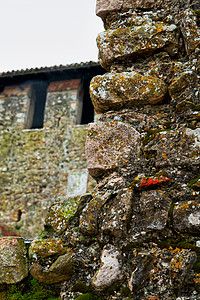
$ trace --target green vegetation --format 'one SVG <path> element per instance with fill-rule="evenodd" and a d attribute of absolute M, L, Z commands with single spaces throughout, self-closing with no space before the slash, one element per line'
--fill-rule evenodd
<path fill-rule="evenodd" d="M 46 285 L 38 282 L 37 280 L 31 278 L 22 281 L 21 283 L 4 287 L 2 291 L 0 288 L 0 299 L 3 300 L 60 300 L 59 294 L 59 290 L 53 286 Z"/>
<path fill-rule="evenodd" d="M 189 185 L 190 189 L 200 178 L 200 173 L 198 176 L 190 181 Z"/>
<path fill-rule="evenodd" d="M 77 297 L 75 300 L 101 300 L 102 298 L 98 296 L 88 293 L 84 294 L 83 294 Z"/>
<path fill-rule="evenodd" d="M 142 141 L 143 145 L 144 146 L 145 146 L 156 137 L 156 134 L 161 132 L 164 131 L 169 131 L 173 129 L 169 128 L 166 128 L 168 129 L 148 129 L 150 130 L 146 131 L 146 135 L 144 137 Z"/>

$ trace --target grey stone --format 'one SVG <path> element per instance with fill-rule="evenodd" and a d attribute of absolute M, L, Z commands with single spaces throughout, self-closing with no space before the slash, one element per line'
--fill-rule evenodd
<path fill-rule="evenodd" d="M 123 279 L 122 268 L 122 258 L 120 253 L 118 249 L 111 245 L 106 245 L 103 250 L 102 252 L 101 259 L 101 266 L 99 270 L 97 272 L 93 281 L 92 282 L 93 287 L 98 290 L 102 290 L 107 288 L 109 287 L 115 283 Z"/>
<path fill-rule="evenodd" d="M 152 264 L 154 257 L 149 251 L 142 251 L 144 252 L 139 252 L 137 256 L 137 262 L 135 270 L 132 272 L 131 277 L 128 282 L 129 287 L 131 291 L 134 291 L 135 289 L 139 289 L 144 286 L 145 283 L 148 278 L 149 278 L 150 274 L 149 274 L 153 264 Z"/>
<path fill-rule="evenodd" d="M 17 283 L 24 279 L 24 278 L 28 276 L 28 271 L 27 250 L 23 238 L 13 237 L 3 237 L 5 238 L 0 238 L 0 270 L 1 268 L 0 277 L 0 284 L 12 284 Z"/>
<path fill-rule="evenodd" d="M 96 14 L 99 16 L 103 18 L 109 13 L 114 11 L 122 9 L 135 8 L 153 8 L 154 4 L 154 1 L 152 0 L 108 0 L 97 0 L 96 5 Z"/>
<path fill-rule="evenodd" d="M 171 202 L 170 198 L 169 197 L 165 191 L 159 190 L 153 190 L 151 191 L 146 191 L 142 192 L 139 202 L 139 205 L 141 217 L 141 222 L 144 230 L 163 230 L 166 226 L 168 218 L 168 214 Z"/>
<path fill-rule="evenodd" d="M 119 167 L 127 165 L 129 161 L 130 156 L 138 155 L 137 154 L 139 150 L 138 141 L 140 134 L 131 126 L 122 122 L 110 121 L 112 122 L 97 122 L 93 124 L 89 124 L 88 134 L 86 141 L 86 155 L 89 173 L 96 179 L 104 174 L 109 172 Z"/>
<path fill-rule="evenodd" d="M 197 23 L 198 21 L 197 16 L 192 9 L 187 9 L 182 13 L 181 24 L 181 29 L 183 36 L 186 50 L 187 54 L 191 54 L 196 48 L 200 46 L 200 27 L 199 29 Z"/>
<path fill-rule="evenodd" d="M 197 200 L 185 201 L 180 202 L 175 204 L 173 212 L 173 224 L 175 229 L 180 232 L 185 232 L 193 234 L 200 234 L 200 203 L 198 198 Z"/>
<path fill-rule="evenodd" d="M 199 149 L 200 141 L 200 136 L 199 127 L 193 130 L 189 128 L 176 130 L 166 131 L 161 131 L 154 136 L 156 137 L 145 146 L 145 151 L 147 154 L 150 153 L 155 157 L 155 161 L 156 167 L 164 167 L 171 166 L 175 167 L 179 166 L 179 168 L 184 168 L 188 166 L 199 166 L 200 160 L 200 147 Z"/>
<path fill-rule="evenodd" d="M 79 226 L 81 231 L 85 234 L 89 235 L 93 235 L 97 234 L 98 230 L 98 218 L 101 210 L 103 206 L 110 197 L 112 193 L 106 192 L 98 192 L 93 194 L 93 198 L 91 200 L 85 207 L 82 211 L 81 216 L 80 214 Z"/>
<path fill-rule="evenodd" d="M 87 194 L 85 195 L 73 197 L 68 197 L 66 200 L 62 201 L 55 201 L 49 208 L 47 216 L 45 220 L 45 226 L 47 230 L 49 229 L 58 234 L 61 234 L 67 227 L 71 219 L 73 219 L 79 212 L 79 206 L 80 208 L 83 203 L 88 202 L 91 197 L 91 195 Z"/>
<path fill-rule="evenodd" d="M 144 75 L 134 72 L 124 72 L 120 73 L 111 73 L 100 76 L 100 75 L 93 78 L 90 85 L 90 92 L 94 107 L 97 113 L 102 113 L 111 110 L 118 110 L 122 108 L 128 108 L 146 105 L 149 104 L 154 105 L 163 102 L 167 93 L 167 87 L 163 81 L 154 76 Z"/>
<path fill-rule="evenodd" d="M 133 191 L 130 189 L 126 189 L 119 191 L 113 202 L 107 204 L 104 208 L 104 212 L 102 217 L 103 221 L 102 220 L 101 230 L 105 233 L 113 235 L 119 238 L 122 238 L 127 233 L 127 229 L 130 219 L 132 208 L 132 203 Z"/>
<path fill-rule="evenodd" d="M 145 57 L 151 54 L 159 49 L 166 51 L 170 56 L 175 56 L 178 52 L 178 36 L 177 32 L 178 28 L 175 24 L 166 24 L 163 22 L 151 23 L 153 22 L 145 22 L 141 26 L 137 26 L 121 28 L 118 28 L 114 30 L 108 30 L 103 32 L 98 35 L 97 40 L 97 44 L 99 51 L 99 57 L 101 65 L 105 68 L 109 70 L 111 65 L 117 60 L 124 61 L 131 58 L 135 59 L 139 56 L 140 57 Z"/>

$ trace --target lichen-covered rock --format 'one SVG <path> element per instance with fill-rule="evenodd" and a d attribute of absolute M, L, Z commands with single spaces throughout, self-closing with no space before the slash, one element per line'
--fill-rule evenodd
<path fill-rule="evenodd" d="M 168 184 L 169 182 L 170 184 L 170 178 L 162 176 L 154 177 L 145 178 L 145 177 L 140 179 L 138 175 L 134 180 L 132 184 L 134 185 L 134 184 L 141 189 L 153 189 L 153 188 Z"/>
<path fill-rule="evenodd" d="M 70 252 L 66 254 L 58 257 L 56 261 L 53 264 L 49 265 L 43 266 L 38 262 L 34 263 L 31 268 L 30 271 L 32 276 L 40 282 L 51 284 L 62 282 L 66 280 L 69 280 L 74 273 L 74 266 L 76 262 L 74 258 L 74 253 L 69 251 Z"/>
<path fill-rule="evenodd" d="M 139 243 L 147 241 L 153 237 L 156 233 L 156 236 L 160 234 L 166 235 L 168 231 L 169 214 L 171 207 L 171 201 L 169 193 L 167 191 L 163 190 L 154 189 L 154 187 L 150 187 L 154 190 L 141 191 L 139 196 L 137 192 L 133 193 L 132 204 L 132 213 L 128 228 L 127 234 L 123 236 L 123 243 L 125 247 L 129 247 L 132 243 Z"/>
<path fill-rule="evenodd" d="M 159 49 L 166 51 L 170 56 L 175 56 L 178 52 L 178 41 L 177 26 L 174 24 L 166 24 L 162 22 L 146 22 L 140 26 L 136 26 L 123 28 L 118 28 L 114 30 L 108 30 L 103 32 L 98 35 L 97 39 L 97 43 L 99 51 L 99 57 L 101 65 L 108 70 L 113 63 L 115 60 L 123 61 L 131 57 L 136 59 L 139 56 L 144 57 L 153 53 Z"/>
<path fill-rule="evenodd" d="M 118 249 L 113 246 L 108 244 L 104 248 L 101 255 L 101 266 L 99 270 L 98 270 L 92 283 L 95 289 L 100 290 L 106 289 L 115 283 L 123 279 L 122 266 L 122 259 L 121 254 Z"/>
<path fill-rule="evenodd" d="M 175 282 L 177 286 L 180 290 L 182 288 L 185 281 L 187 282 L 187 277 L 191 272 L 191 270 L 193 266 L 197 259 L 197 257 L 196 253 L 191 251 L 191 250 L 186 249 L 182 249 L 178 251 L 177 250 L 177 254 L 175 250 L 175 255 L 171 260 L 170 265 L 171 277 L 174 278 L 174 284 Z"/>
<path fill-rule="evenodd" d="M 83 210 L 80 216 L 79 226 L 81 231 L 85 234 L 90 235 L 96 235 L 98 230 L 98 218 L 102 207 L 111 196 L 111 193 L 107 192 L 98 193 L 98 191 L 96 194 L 94 193 L 93 197 Z"/>
<path fill-rule="evenodd" d="M 170 247 L 168 248 L 160 249 L 154 245 L 151 249 L 147 249 L 143 248 L 138 252 L 134 252 L 134 257 L 132 261 L 134 269 L 129 280 L 129 287 L 137 297 L 136 299 L 142 299 L 146 293 L 153 296 L 159 295 L 159 299 L 178 299 L 175 297 L 182 295 L 187 295 L 190 297 L 188 299 L 196 299 L 197 292 L 196 290 L 194 295 L 193 291 L 188 292 L 187 286 L 193 283 L 194 274 L 192 269 L 197 257 L 196 253 L 190 250 L 186 249 L 174 248 Z M 194 298 L 192 296 L 193 294 Z"/>
<path fill-rule="evenodd" d="M 45 226 L 47 230 L 53 230 L 51 231 L 58 233 L 56 234 L 61 234 L 66 228 L 72 218 L 79 214 L 79 207 L 81 208 L 91 197 L 91 195 L 87 194 L 83 196 L 68 197 L 66 200 L 62 201 L 55 201 L 50 207 L 47 216 L 45 220 Z"/>
<path fill-rule="evenodd" d="M 137 157 L 139 146 L 138 140 L 141 135 L 131 126 L 122 122 L 113 121 L 111 122 L 97 122 L 93 124 L 89 124 L 88 133 L 86 141 L 86 156 L 87 160 L 88 168 L 90 175 L 97 179 L 104 174 L 123 166 L 127 165 L 129 160 L 130 156 Z"/>
<path fill-rule="evenodd" d="M 200 201 L 198 198 L 197 200 L 185 201 L 183 201 L 179 203 L 175 203 L 174 209 L 173 212 L 173 225 L 175 229 L 176 230 L 180 232 L 185 232 L 193 234 L 200 234 Z"/>
<path fill-rule="evenodd" d="M 199 149 L 200 141 L 200 132 L 199 128 L 193 130 L 189 128 L 184 129 L 167 131 L 161 131 L 155 134 L 155 138 L 151 141 L 145 146 L 145 150 L 147 155 L 149 154 L 155 157 L 155 163 L 156 167 L 164 167 L 171 166 L 175 167 L 179 166 L 179 168 L 185 168 L 188 166 L 199 166 L 200 162 L 200 147 Z"/>
<path fill-rule="evenodd" d="M 187 54 L 192 54 L 190 53 L 196 49 L 196 48 L 200 46 L 200 28 L 198 28 L 197 21 L 197 16 L 194 11 L 190 9 L 185 9 L 187 10 L 183 11 L 181 21 L 181 30 L 183 35 L 185 46 L 185 47 Z"/>
<path fill-rule="evenodd" d="M 24 279 L 24 278 L 28 276 L 28 271 L 27 250 L 23 238 L 11 237 L 7 237 L 5 238 L 0 238 L 0 270 L 1 268 L 0 275 L 0 284 L 12 284 L 17 283 Z"/>
<path fill-rule="evenodd" d="M 182 102 L 184 101 L 189 101 L 191 102 L 190 107 L 195 108 L 195 105 L 198 97 L 195 97 L 198 88 L 197 81 L 198 81 L 197 74 L 191 70 L 189 71 L 181 72 L 176 76 L 172 79 L 171 83 L 168 88 L 169 92 L 170 95 L 173 101 L 173 102 L 178 103 L 182 101 L 180 104 L 176 111 L 181 110 L 186 110 L 188 109 L 188 105 L 183 105 L 188 103 Z M 196 91 L 194 91 L 194 88 L 196 84 Z"/>
<path fill-rule="evenodd" d="M 118 110 L 122 108 L 128 108 L 136 106 L 141 106 L 149 104 L 155 104 L 162 103 L 167 93 L 167 87 L 164 82 L 156 77 L 151 76 L 147 75 L 142 75 L 138 73 L 134 72 L 123 72 L 121 73 L 112 73 L 94 77 L 91 82 L 90 87 L 90 92 L 94 107 L 97 113 L 105 112 L 111 110 Z"/>
<path fill-rule="evenodd" d="M 166 226 L 168 218 L 168 214 L 171 203 L 171 201 L 167 193 L 161 190 L 153 190 L 151 191 L 146 191 L 142 192 L 139 203 L 140 213 L 141 222 L 144 230 L 163 230 Z"/>
<path fill-rule="evenodd" d="M 39 257 L 43 259 L 48 257 L 56 255 L 59 256 L 64 254 L 65 252 L 65 251 L 62 240 L 58 238 L 52 237 L 50 238 L 42 239 L 38 238 L 33 241 L 29 249 L 29 257 L 32 258 Z"/>
<path fill-rule="evenodd" d="M 118 192 L 117 196 L 105 205 L 102 214 L 102 218 L 101 231 L 108 234 L 114 235 L 114 236 L 119 238 L 125 235 L 126 235 L 128 226 L 130 220 L 132 209 L 132 203 L 133 191 L 130 189 L 125 189 Z"/>
<path fill-rule="evenodd" d="M 104 19 L 107 14 L 114 11 L 122 9 L 136 8 L 140 8 L 145 9 L 153 8 L 154 4 L 154 1 L 152 0 L 110 0 L 112 1 L 104 0 L 97 0 L 96 5 L 96 14 L 100 17 Z"/>
<path fill-rule="evenodd" d="M 142 288 L 146 282 L 146 281 L 150 276 L 150 270 L 152 269 L 153 265 L 153 260 L 154 258 L 150 251 L 146 250 L 143 251 L 138 253 L 135 265 L 136 265 L 135 270 L 132 272 L 131 277 L 128 282 L 129 287 L 131 291 L 137 290 Z"/>

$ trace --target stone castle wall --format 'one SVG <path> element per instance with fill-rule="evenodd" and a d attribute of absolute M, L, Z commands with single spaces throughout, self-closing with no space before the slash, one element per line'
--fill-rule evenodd
<path fill-rule="evenodd" d="M 36 236 L 42 229 L 43 223 L 49 206 L 54 200 L 64 198 L 68 195 L 75 193 L 85 193 L 87 189 L 88 177 L 84 148 L 87 125 L 75 125 L 80 123 L 83 101 L 82 94 L 82 84 L 80 79 L 55 82 L 51 82 L 47 90 L 46 103 L 44 119 L 44 125 L 42 129 L 24 129 L 25 124 L 27 117 L 31 99 L 31 84 L 27 85 L 9 87 L 5 87 L 3 92 L 0 94 L 1 108 L 1 160 L 0 164 L 1 190 L 0 213 L 0 223 L 1 235 L 18 235 L 28 239 Z M 82 187 L 79 185 L 80 179 L 82 183 Z"/>

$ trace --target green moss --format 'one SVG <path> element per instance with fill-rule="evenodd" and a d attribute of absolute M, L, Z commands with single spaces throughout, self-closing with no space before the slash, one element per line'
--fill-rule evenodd
<path fill-rule="evenodd" d="M 101 300 L 101 297 L 88 293 L 84 294 L 83 294 L 77 297 L 75 300 Z"/>
<path fill-rule="evenodd" d="M 87 286 L 87 285 L 82 282 L 77 282 L 74 286 L 73 285 L 72 292 L 76 292 L 89 293 L 91 290 L 91 288 Z"/>
<path fill-rule="evenodd" d="M 131 293 L 128 287 L 121 287 L 120 292 L 122 297 L 126 297 L 130 296 Z"/>
<path fill-rule="evenodd" d="M 173 211 L 174 209 L 175 204 L 172 202 L 171 204 L 168 212 L 169 218 L 171 221 L 172 222 Z"/>
<path fill-rule="evenodd" d="M 142 140 L 143 146 L 145 146 L 156 137 L 156 134 L 161 132 L 164 131 L 169 131 L 173 130 L 172 128 L 169 128 L 165 129 L 150 129 L 146 131 L 146 134 Z"/>
<path fill-rule="evenodd" d="M 137 252 L 140 252 L 142 249 L 142 243 L 136 242 L 130 242 L 130 243 L 123 247 L 123 251 L 128 251 L 134 249 L 136 249 Z"/>
<path fill-rule="evenodd" d="M 194 110 L 196 111 L 200 111 L 200 104 L 196 104 L 198 105 L 195 105 Z"/>
<path fill-rule="evenodd" d="M 200 173 L 197 177 L 191 180 L 188 186 L 191 188 L 200 178 Z"/>
<path fill-rule="evenodd" d="M 161 131 L 160 129 L 156 129 L 154 130 L 149 130 L 147 131 L 145 136 L 142 141 L 143 145 L 144 146 L 145 146 L 156 137 L 154 136 Z"/>
<path fill-rule="evenodd" d="M 174 249 L 178 248 L 181 249 L 189 249 L 195 252 L 196 252 L 197 256 L 197 261 L 194 266 L 194 268 L 197 268 L 199 266 L 200 262 L 200 248 L 196 246 L 195 242 L 189 239 L 181 240 L 181 237 L 177 237 L 179 238 L 169 238 L 165 240 L 159 241 L 159 242 L 157 241 L 158 246 L 161 248 L 168 248 L 172 247 Z"/>
<path fill-rule="evenodd" d="M 155 176 L 155 177 L 159 177 L 163 176 L 167 178 L 171 177 L 170 176 L 168 172 L 164 170 L 162 170 L 158 172 Z"/>
<path fill-rule="evenodd" d="M 11 285 L 9 285 L 5 287 L 0 289 L 0 299 L 3 300 L 39 300 L 37 299 L 44 300 L 60 300 L 59 296 L 60 292 L 56 287 L 52 285 L 52 286 L 39 283 L 39 282 L 31 277 L 29 277 L 29 278 L 17 284 Z"/>
<path fill-rule="evenodd" d="M 193 12 L 195 12 L 198 18 L 200 18 L 200 10 L 196 10 Z"/>
<path fill-rule="evenodd" d="M 200 273 L 200 261 L 198 261 L 194 264 L 193 269 L 195 272 Z"/>

